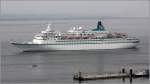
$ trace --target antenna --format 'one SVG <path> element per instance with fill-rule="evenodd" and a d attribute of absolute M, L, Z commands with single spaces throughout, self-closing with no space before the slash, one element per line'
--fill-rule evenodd
<path fill-rule="evenodd" d="M 51 24 L 48 24 L 46 31 L 51 31 Z"/>
<path fill-rule="evenodd" d="M 50 28 L 51 24 L 50 25 L 49 23 L 47 28 Z"/>

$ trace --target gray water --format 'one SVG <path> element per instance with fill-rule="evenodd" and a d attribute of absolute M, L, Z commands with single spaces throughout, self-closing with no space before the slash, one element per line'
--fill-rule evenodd
<path fill-rule="evenodd" d="M 71 27 L 76 26 L 81 26 L 85 29 L 90 29 L 96 27 L 97 19 L 84 20 L 80 19 L 58 20 L 6 20 L 0 21 L 0 27 L 1 49 L 1 79 L 2 83 L 12 83 L 10 84 L 16 83 L 20 84 L 21 83 L 40 83 L 38 84 L 47 83 L 61 83 L 78 84 L 78 81 L 73 80 L 73 73 L 80 71 L 84 73 L 92 73 L 115 72 L 119 72 L 122 68 L 126 68 L 128 71 L 131 67 L 136 71 L 148 69 L 149 65 L 149 47 L 148 49 L 149 43 L 149 20 L 144 18 L 145 19 L 139 18 L 141 19 L 101 19 L 104 25 L 108 30 L 128 33 L 130 36 L 134 36 L 140 39 L 140 43 L 137 48 L 133 49 L 128 49 L 106 50 L 100 50 L 78 51 L 60 51 L 38 52 L 23 52 L 9 43 L 9 42 L 14 41 L 31 41 L 33 36 L 40 31 L 45 29 L 47 27 L 47 23 L 52 23 L 52 29 L 59 30 L 63 31 Z M 131 84 L 128 78 L 124 81 L 121 79 L 98 80 L 88 81 L 84 81 L 80 84 L 85 83 L 90 84 L 94 83 L 103 84 Z M 132 84 L 148 84 L 149 79 L 145 78 L 138 78 L 133 80 Z M 37 65 L 37 67 L 32 67 L 32 65 Z"/>

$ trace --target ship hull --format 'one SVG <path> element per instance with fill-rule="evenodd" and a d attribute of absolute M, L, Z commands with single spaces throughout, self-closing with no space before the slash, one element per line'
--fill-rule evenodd
<path fill-rule="evenodd" d="M 133 43 L 108 43 L 104 44 L 106 43 L 100 44 L 73 44 L 75 45 L 71 44 L 58 44 L 60 45 L 56 44 L 58 45 L 52 44 L 27 44 L 15 43 L 11 43 L 14 45 L 24 51 L 44 51 L 59 50 L 90 50 L 105 49 L 117 49 L 130 48 L 134 48 L 136 47 L 138 43 L 137 43 L 131 42 Z"/>

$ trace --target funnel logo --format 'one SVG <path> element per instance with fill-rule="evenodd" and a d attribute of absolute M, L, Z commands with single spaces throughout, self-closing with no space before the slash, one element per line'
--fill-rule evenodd
<path fill-rule="evenodd" d="M 92 30 L 94 31 L 105 31 L 105 29 L 100 20 L 97 25 L 97 28 L 95 29 Z"/>
<path fill-rule="evenodd" d="M 104 31 L 105 29 L 102 24 L 100 20 L 97 25 L 97 30 Z"/>

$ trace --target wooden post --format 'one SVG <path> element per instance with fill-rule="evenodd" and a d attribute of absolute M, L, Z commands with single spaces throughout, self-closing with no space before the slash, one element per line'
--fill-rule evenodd
<path fill-rule="evenodd" d="M 122 68 L 122 73 L 125 73 L 125 68 Z"/>
<path fill-rule="evenodd" d="M 132 83 L 133 71 L 131 68 L 129 72 L 130 83 Z"/>
<path fill-rule="evenodd" d="M 80 71 L 79 72 L 78 76 L 79 74 L 79 81 L 81 81 L 82 77 L 81 78 L 82 75 Z"/>
<path fill-rule="evenodd" d="M 148 77 L 149 77 L 149 70 L 147 69 L 144 71 L 146 72 L 145 76 Z"/>
<path fill-rule="evenodd" d="M 120 72 L 124 74 L 126 72 L 124 67 L 123 69 L 122 67 L 122 72 Z M 125 77 L 124 78 L 123 76 L 122 81 L 125 82 Z"/>
<path fill-rule="evenodd" d="M 129 75 L 132 79 L 133 75 L 133 70 L 131 68 L 130 71 Z"/>

